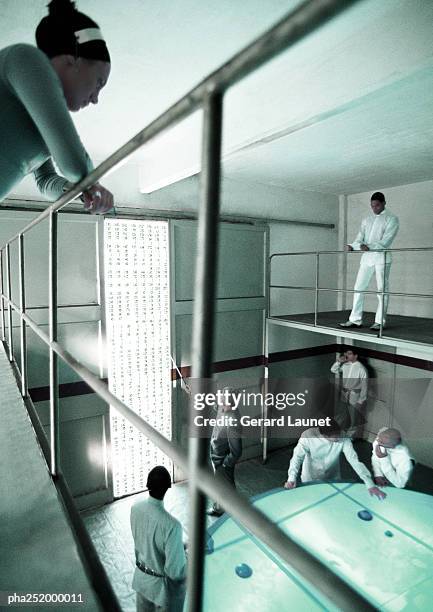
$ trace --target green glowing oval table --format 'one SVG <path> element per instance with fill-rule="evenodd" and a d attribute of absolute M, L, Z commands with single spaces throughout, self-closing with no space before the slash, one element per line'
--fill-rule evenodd
<path fill-rule="evenodd" d="M 396 612 L 433 611 L 433 496 L 389 487 L 385 489 L 388 496 L 383 502 L 371 497 L 363 484 L 335 483 L 320 483 L 299 487 L 293 490 L 276 489 L 254 499 L 254 504 L 294 539 L 318 558 L 369 600 L 377 609 Z M 303 579 L 274 553 L 225 514 L 209 529 L 205 571 L 204 610 L 208 612 L 282 612 L 288 610 L 295 612 L 336 609 L 310 584 Z M 369 510 L 373 520 L 361 520 L 358 515 L 359 510 Z M 239 577 L 235 570 L 238 566 L 242 566 Z"/>

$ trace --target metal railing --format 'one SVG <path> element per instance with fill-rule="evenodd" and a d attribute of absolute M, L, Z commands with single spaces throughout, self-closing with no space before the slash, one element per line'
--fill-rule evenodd
<path fill-rule="evenodd" d="M 191 439 L 189 447 L 189 456 L 175 444 L 168 440 L 109 391 L 107 385 L 57 343 L 57 212 L 144 144 L 200 107 L 204 109 L 201 186 L 201 203 L 199 213 L 197 258 L 193 323 L 193 352 L 192 375 L 197 380 L 211 379 L 214 334 L 213 325 L 215 308 L 214 299 L 217 268 L 220 170 L 223 96 L 226 90 L 247 75 L 358 1 L 354 0 L 306 0 L 276 25 L 212 74 L 124 145 L 8 241 L 1 249 L 1 288 L 0 311 L 2 339 L 7 341 L 9 359 L 13 362 L 12 310 L 19 314 L 21 330 L 21 390 L 23 397 L 27 397 L 27 371 L 25 366 L 27 350 L 25 329 L 27 325 L 50 349 L 50 405 L 51 427 L 50 470 L 54 478 L 61 474 L 59 462 L 59 443 L 58 358 L 62 359 L 105 401 L 115 409 L 173 460 L 189 477 L 191 506 L 188 581 L 188 610 L 195 612 L 202 609 L 205 523 L 205 496 L 210 496 L 292 567 L 339 608 L 343 610 L 373 610 L 373 606 L 359 593 L 293 540 L 227 484 L 215 477 L 207 466 L 205 440 Z M 32 228 L 49 218 L 49 335 L 27 315 L 25 299 L 24 237 Z M 10 245 L 17 240 L 20 246 L 20 264 L 19 269 L 20 305 L 15 304 L 11 298 Z M 3 285 L 3 271 L 5 263 L 6 294 Z M 88 542 L 82 541 L 83 548 L 89 547 Z M 5 304 L 7 315 L 7 327 L 5 319 Z"/>
<path fill-rule="evenodd" d="M 349 294 L 369 294 L 381 296 L 381 319 L 378 336 L 382 339 L 383 335 L 385 312 L 385 296 L 405 297 L 427 299 L 433 299 L 433 294 L 410 293 L 404 292 L 391 292 L 386 289 L 386 266 L 392 262 L 387 260 L 387 253 L 404 252 L 426 252 L 433 251 L 433 247 L 410 247 L 408 248 L 384 249 L 369 249 L 368 251 L 356 250 L 332 250 L 278 253 L 273 254 L 269 257 L 268 264 L 268 268 L 269 290 L 274 289 L 283 289 L 307 291 L 314 292 L 314 326 L 318 327 L 318 305 L 320 292 L 331 292 Z M 320 267 L 320 255 L 347 255 L 364 254 L 365 252 L 372 253 L 380 253 L 384 255 L 383 264 L 383 269 L 382 290 L 366 290 L 326 287 L 320 287 L 319 279 Z M 272 263 L 275 258 L 284 257 L 301 256 L 315 256 L 315 286 L 277 285 L 272 284 Z M 268 293 L 268 309 L 269 317 L 273 318 L 271 310 L 270 290 Z M 284 320 L 288 320 L 286 316 Z"/>

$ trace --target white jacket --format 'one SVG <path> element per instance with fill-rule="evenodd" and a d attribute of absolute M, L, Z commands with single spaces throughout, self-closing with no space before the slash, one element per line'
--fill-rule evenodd
<path fill-rule="evenodd" d="M 358 457 L 349 438 L 340 438 L 337 442 L 332 442 L 321 436 L 318 428 L 311 428 L 303 432 L 294 450 L 288 471 L 288 481 L 295 482 L 302 464 L 301 481 L 306 482 L 316 480 L 333 480 L 340 479 L 340 456 L 342 452 L 349 463 L 368 488 L 375 486 L 369 471 L 365 465 L 359 461 Z"/>
<path fill-rule="evenodd" d="M 131 528 L 135 544 L 136 556 L 139 562 L 145 565 L 157 573 L 164 575 L 164 578 L 149 575 L 136 568 L 133 576 L 132 588 L 154 604 L 163 608 L 170 607 L 170 594 L 172 590 L 170 585 L 174 582 L 184 580 L 186 573 L 186 560 L 182 538 L 182 527 L 178 520 L 165 510 L 162 501 L 149 496 L 149 498 L 138 502 L 131 508 Z"/>
<path fill-rule="evenodd" d="M 367 398 L 368 384 L 368 372 L 364 365 L 360 361 L 339 363 L 337 360 L 331 368 L 331 372 L 335 374 L 342 374 L 343 382 L 343 388 L 347 393 L 347 400 L 352 405 L 361 404 L 365 402 Z"/>
<path fill-rule="evenodd" d="M 390 248 L 399 228 L 399 221 L 397 216 L 385 209 L 378 215 L 372 213 L 362 221 L 360 230 L 354 241 L 350 246 L 355 250 L 360 250 L 361 244 L 366 244 L 370 249 L 379 250 Z M 385 263 L 385 254 L 365 251 L 361 258 L 361 264 L 369 266 Z M 386 263 L 391 263 L 392 259 L 392 253 L 386 253 Z"/>
<path fill-rule="evenodd" d="M 389 482 L 398 488 L 405 488 L 413 469 L 412 457 L 408 448 L 405 444 L 400 443 L 394 448 L 386 448 L 387 456 L 382 458 L 377 457 L 375 450 L 378 443 L 376 438 L 373 443 L 372 460 L 372 466 L 375 477 L 386 477 Z M 378 434 L 387 429 L 382 427 Z"/>

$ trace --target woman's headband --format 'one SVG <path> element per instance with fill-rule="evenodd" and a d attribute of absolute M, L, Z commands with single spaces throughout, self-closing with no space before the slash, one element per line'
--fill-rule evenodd
<path fill-rule="evenodd" d="M 85 28 L 87 29 L 82 29 L 75 32 L 74 33 L 77 39 L 78 44 L 82 44 L 94 41 L 100 40 L 105 42 L 100 29 L 98 28 Z"/>

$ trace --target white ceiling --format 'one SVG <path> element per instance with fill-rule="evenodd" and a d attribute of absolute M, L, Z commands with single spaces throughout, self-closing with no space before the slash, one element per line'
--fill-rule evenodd
<path fill-rule="evenodd" d="M 365 0 L 230 90 L 225 101 L 224 149 L 225 153 L 224 172 L 228 177 L 305 190 L 339 194 L 350 193 L 431 179 L 433 158 L 432 118 L 433 104 L 433 3 L 428 0 Z M 98 106 L 75 115 L 76 124 L 91 155 L 101 161 L 233 54 L 283 16 L 298 1 L 264 0 L 158 0 L 79 0 L 78 7 L 98 21 L 108 41 L 113 60 L 112 76 Z M 146 180 L 156 183 L 169 170 L 172 175 L 188 167 L 196 172 L 200 121 L 191 121 L 190 126 L 141 150 L 134 158 Z M 32 42 L 34 27 L 45 12 L 46 0 L 0 0 L 0 31 L 3 45 L 21 41 Z"/>

